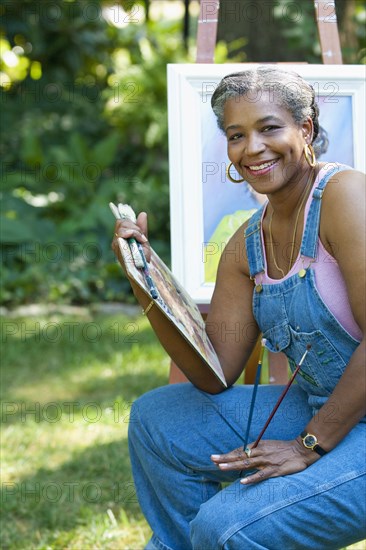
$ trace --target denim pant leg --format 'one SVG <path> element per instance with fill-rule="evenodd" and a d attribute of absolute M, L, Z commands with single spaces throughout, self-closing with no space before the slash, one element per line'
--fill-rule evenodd
<path fill-rule="evenodd" d="M 201 506 L 199 513 L 191 523 L 191 537 L 193 548 L 199 550 L 310 550 L 337 550 L 366 538 L 366 466 L 365 462 L 366 424 L 360 422 L 336 448 L 304 471 L 290 475 L 267 480 L 255 485 L 243 487 L 238 480 Z"/>
<path fill-rule="evenodd" d="M 138 498 L 143 512 L 153 531 L 152 544 L 162 550 L 187 550 L 192 548 L 189 525 L 196 516 L 201 506 L 220 492 L 222 482 L 233 482 L 240 478 L 240 471 L 222 472 L 210 461 L 210 455 L 227 452 L 243 445 L 243 439 L 246 427 L 252 390 L 252 386 L 236 386 L 218 395 L 211 395 L 196 389 L 192 384 L 179 384 L 159 388 L 142 396 L 134 404 L 130 415 L 129 440 L 131 464 Z M 306 395 L 299 387 L 293 386 L 276 414 L 266 433 L 266 438 L 290 439 L 298 435 L 311 417 Z M 280 386 L 259 386 L 249 442 L 254 441 L 265 422 L 282 389 Z M 228 527 L 233 523 L 228 517 Z"/>

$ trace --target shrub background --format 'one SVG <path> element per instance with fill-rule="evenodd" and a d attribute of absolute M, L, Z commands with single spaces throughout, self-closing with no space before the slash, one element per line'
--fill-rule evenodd
<path fill-rule="evenodd" d="M 111 2 L 78 0 L 28 1 L 14 0 L 0 4 L 2 18 L 0 71 L 2 118 L 1 169 L 1 252 L 3 265 L 0 301 L 5 307 L 36 301 L 64 302 L 76 304 L 100 301 L 132 301 L 128 282 L 123 278 L 110 249 L 113 219 L 108 207 L 108 201 L 129 202 L 135 209 L 148 211 L 151 243 L 169 264 L 169 213 L 166 63 L 194 62 L 196 17 L 191 15 L 189 28 L 182 37 L 183 17 L 151 17 L 154 2 L 114 2 L 127 10 L 122 17 L 111 9 L 107 18 L 105 10 Z M 274 0 L 265 37 L 259 41 L 253 35 L 253 21 L 235 21 L 221 16 L 215 62 L 272 60 L 274 32 L 278 35 L 275 45 L 277 60 L 321 62 L 312 0 L 301 0 L 301 16 L 289 27 L 283 19 L 284 12 L 290 14 L 293 1 Z M 365 63 L 365 2 L 361 0 L 337 1 L 337 7 L 345 62 Z M 260 1 L 256 3 L 268 12 L 271 3 Z M 240 0 L 243 7 L 250 8 L 249 0 Z M 167 5 L 173 3 L 167 0 L 156 4 Z"/>

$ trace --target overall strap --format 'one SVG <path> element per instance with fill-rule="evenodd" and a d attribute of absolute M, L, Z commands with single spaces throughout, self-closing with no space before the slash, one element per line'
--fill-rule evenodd
<path fill-rule="evenodd" d="M 263 211 L 265 205 L 264 205 L 252 215 L 244 232 L 246 250 L 249 268 L 251 277 L 255 277 L 259 273 L 265 270 L 261 237 L 261 219 Z"/>
<path fill-rule="evenodd" d="M 319 233 L 321 202 L 325 187 L 330 179 L 334 174 L 343 170 L 352 169 L 351 167 L 341 164 L 333 163 L 328 165 L 326 173 L 319 183 L 317 187 L 314 189 L 303 235 L 301 246 L 301 255 L 304 256 L 309 257 L 315 260 L 317 256 Z"/>

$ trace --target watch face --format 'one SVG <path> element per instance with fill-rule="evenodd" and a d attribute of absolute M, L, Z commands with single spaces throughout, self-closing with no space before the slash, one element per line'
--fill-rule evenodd
<path fill-rule="evenodd" d="M 318 443 L 316 437 L 311 434 L 308 434 L 304 439 L 304 444 L 307 448 L 311 448 Z"/>

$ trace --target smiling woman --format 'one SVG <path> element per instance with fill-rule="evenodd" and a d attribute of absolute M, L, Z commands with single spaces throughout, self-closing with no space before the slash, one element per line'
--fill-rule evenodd
<path fill-rule="evenodd" d="M 130 456 L 139 502 L 154 534 L 147 548 L 165 550 L 244 548 L 338 549 L 366 537 L 365 468 L 364 446 L 366 434 L 365 386 L 365 227 L 364 175 L 344 164 L 317 162 L 318 111 L 313 88 L 297 75 L 275 68 L 260 68 L 224 77 L 211 98 L 220 128 L 225 132 L 229 160 L 256 192 L 269 198 L 234 234 L 221 256 L 216 284 L 205 328 L 219 359 L 229 388 L 224 390 L 211 374 L 193 371 L 177 356 L 171 356 L 192 383 L 159 388 L 139 398 L 133 405 L 134 422 L 129 427 Z M 247 362 L 260 332 L 269 351 L 285 353 L 298 384 L 290 386 L 281 406 L 261 439 L 268 412 L 274 408 L 284 389 L 277 386 L 258 386 L 256 403 L 252 406 L 253 388 L 234 385 Z M 136 236 L 148 255 L 149 245 L 140 236 L 147 233 L 147 215 L 140 215 L 135 224 L 118 221 L 115 231 L 120 237 Z M 163 344 L 166 337 L 155 329 Z M 245 426 L 249 408 L 251 421 Z"/>
<path fill-rule="evenodd" d="M 269 199 L 234 234 L 222 254 L 205 330 L 216 352 L 229 387 L 225 391 L 209 371 L 192 370 L 177 353 L 174 359 L 191 383 L 162 387 L 139 398 L 133 405 L 133 421 L 129 428 L 130 457 L 139 503 L 154 533 L 146 548 L 164 550 L 242 548 L 278 549 L 340 548 L 365 538 L 365 456 L 353 449 L 364 449 L 366 435 L 365 398 L 365 232 L 364 175 L 344 164 L 318 162 L 314 149 L 319 131 L 318 112 L 313 88 L 298 75 L 274 68 L 259 68 L 224 77 L 212 97 L 212 105 L 226 138 L 228 157 L 242 178 L 248 180 L 255 191 Z M 234 386 L 247 362 L 260 332 L 269 351 L 285 353 L 298 384 L 285 389 L 277 386 Z M 148 254 L 146 214 L 140 214 L 136 223 L 119 221 L 115 229 L 117 237 L 136 236 Z M 153 307 L 149 318 L 164 346 L 168 337 L 159 330 L 159 312 Z M 271 422 L 268 413 L 286 392 L 285 400 Z M 133 285 L 136 297 L 141 299 L 139 288 Z M 116 236 L 113 245 L 118 253 Z"/>

